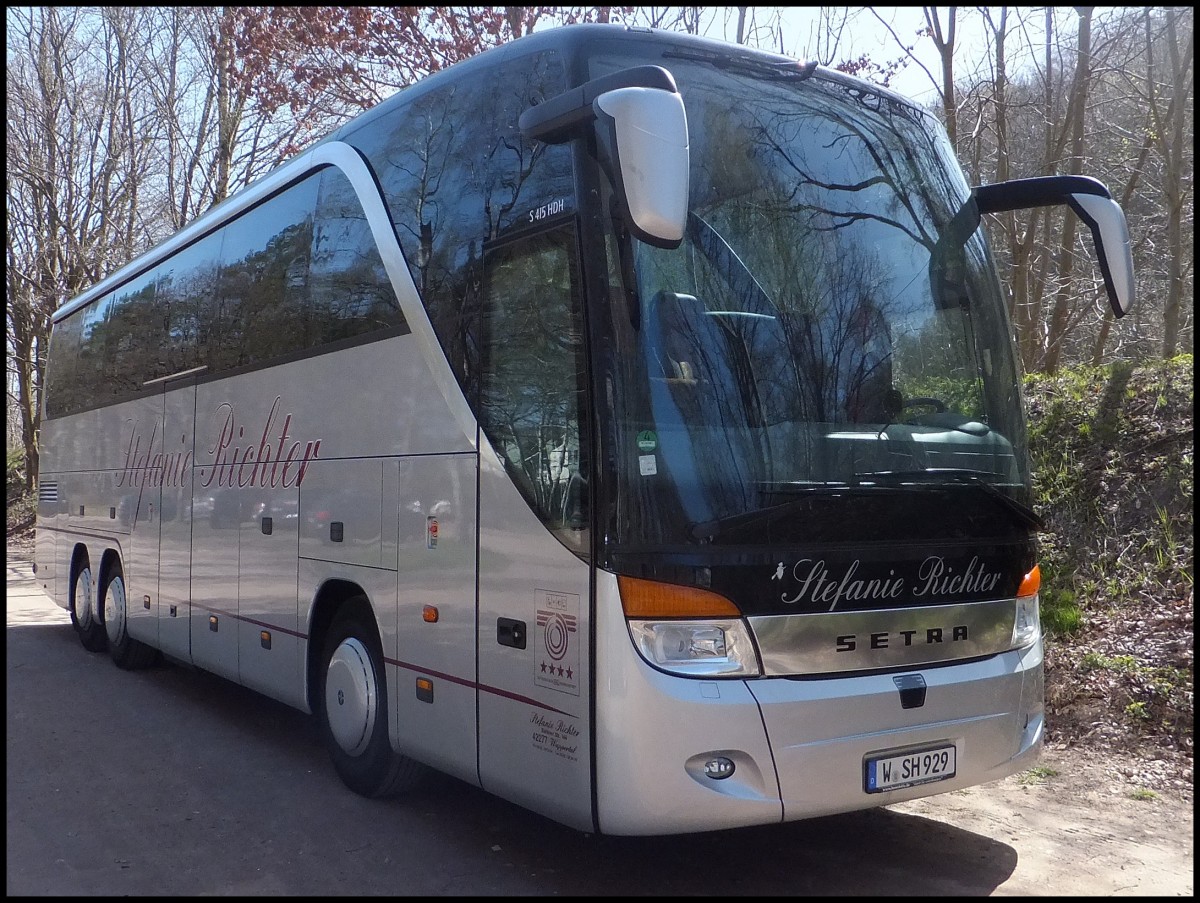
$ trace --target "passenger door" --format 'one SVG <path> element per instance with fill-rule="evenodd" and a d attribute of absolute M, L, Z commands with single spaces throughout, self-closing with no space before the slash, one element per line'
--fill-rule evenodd
<path fill-rule="evenodd" d="M 585 372 L 579 268 L 574 222 L 560 218 L 557 225 L 486 249 L 479 416 L 484 437 L 480 442 L 478 659 L 479 758 L 482 787 L 582 829 L 591 829 L 590 696 L 590 575 L 586 502 Z"/>

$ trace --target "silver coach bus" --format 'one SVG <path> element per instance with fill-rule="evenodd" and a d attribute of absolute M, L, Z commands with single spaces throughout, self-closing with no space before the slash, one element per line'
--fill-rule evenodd
<path fill-rule="evenodd" d="M 70 616 L 84 647 L 133 669 L 167 658 L 209 670 L 315 715 L 344 783 L 368 797 L 400 793 L 432 767 L 583 831 L 614 834 L 680 833 L 786 821 L 893 803 L 990 781 L 1030 766 L 1043 744 L 1043 659 L 1027 439 L 1007 309 L 980 223 L 985 212 L 1066 203 L 1091 227 L 1100 271 L 1117 316 L 1133 301 L 1125 218 L 1102 184 L 1082 177 L 1051 177 L 969 188 L 936 119 L 890 91 L 809 63 L 683 35 L 615 26 L 574 26 L 530 35 L 430 77 L 368 111 L 71 302 L 55 314 L 45 397 L 36 576 Z"/>

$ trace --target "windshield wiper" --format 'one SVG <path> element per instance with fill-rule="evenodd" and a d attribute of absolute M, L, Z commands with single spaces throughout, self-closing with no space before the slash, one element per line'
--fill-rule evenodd
<path fill-rule="evenodd" d="M 1011 497 L 994 484 L 983 478 L 985 474 L 974 470 L 955 468 L 929 468 L 920 470 L 882 471 L 856 474 L 850 485 L 886 485 L 893 486 L 905 484 L 936 489 L 948 485 L 960 485 L 978 488 L 999 501 L 1024 524 L 1038 531 L 1044 530 L 1044 522 L 1034 509 Z"/>

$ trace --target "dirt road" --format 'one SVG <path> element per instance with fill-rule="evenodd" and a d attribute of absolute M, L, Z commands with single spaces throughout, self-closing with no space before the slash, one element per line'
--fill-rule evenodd
<path fill-rule="evenodd" d="M 1193 896 L 1194 818 L 1191 787 L 1177 794 L 1143 795 L 1119 777 L 1120 771 L 1137 767 L 1132 763 L 1090 761 L 1082 751 L 1047 749 L 1038 768 L 989 785 L 890 807 L 894 811 L 930 818 L 1013 847 L 1018 857 L 1011 876 L 993 891 L 997 895 L 1074 895 Z"/>

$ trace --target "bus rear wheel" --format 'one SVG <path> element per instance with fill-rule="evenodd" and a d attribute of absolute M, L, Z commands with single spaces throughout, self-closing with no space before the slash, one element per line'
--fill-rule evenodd
<path fill-rule="evenodd" d="M 128 623 L 127 596 L 120 564 L 115 564 L 107 570 L 101 597 L 104 615 L 104 624 L 110 656 L 117 666 L 126 670 L 136 670 L 150 666 L 157 660 L 157 650 L 128 636 Z"/>
<path fill-rule="evenodd" d="M 105 629 L 99 618 L 99 610 L 95 603 L 92 575 L 89 563 L 85 556 L 76 571 L 72 587 L 70 613 L 71 622 L 84 648 L 92 652 L 102 652 L 106 650 L 107 640 Z"/>
<path fill-rule="evenodd" d="M 389 740 L 387 694 L 381 646 L 367 599 L 359 596 L 347 603 L 332 625 L 324 646 L 320 672 L 321 683 L 318 701 L 322 735 L 336 770 L 345 784 L 358 794 L 371 798 L 391 797 L 417 785 L 424 766 L 394 751 Z"/>

